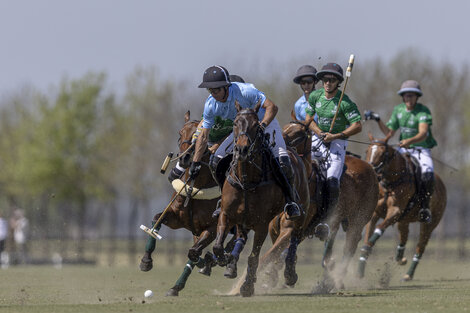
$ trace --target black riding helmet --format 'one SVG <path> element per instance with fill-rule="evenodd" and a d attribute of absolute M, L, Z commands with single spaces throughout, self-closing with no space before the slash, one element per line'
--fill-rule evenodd
<path fill-rule="evenodd" d="M 336 63 L 328 63 L 322 67 L 321 71 L 319 71 L 316 75 L 319 80 L 322 80 L 323 76 L 327 74 L 332 74 L 338 78 L 341 83 L 344 80 L 343 75 L 343 70 L 340 65 L 339 65 Z"/>
<path fill-rule="evenodd" d="M 202 88 L 216 88 L 228 86 L 230 85 L 230 76 L 228 71 L 224 67 L 216 65 L 217 66 L 212 66 L 206 69 L 203 75 L 203 82 L 197 87 Z"/>
<path fill-rule="evenodd" d="M 317 81 L 318 81 L 316 68 L 310 65 L 303 65 L 298 69 L 295 78 L 294 76 L 293 82 L 297 84 L 300 84 L 301 79 L 306 76 L 312 76 L 316 82 Z"/>
<path fill-rule="evenodd" d="M 237 75 L 229 75 L 230 82 L 236 82 L 245 83 L 244 79 L 241 76 Z"/>

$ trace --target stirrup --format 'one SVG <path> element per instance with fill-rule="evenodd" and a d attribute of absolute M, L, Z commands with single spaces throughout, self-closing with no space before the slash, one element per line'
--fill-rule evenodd
<path fill-rule="evenodd" d="M 419 210 L 418 215 L 419 221 L 425 223 L 431 223 L 432 219 L 432 215 L 431 211 L 427 208 L 423 208 Z"/>
<path fill-rule="evenodd" d="M 320 241 L 324 241 L 328 238 L 330 237 L 330 228 L 328 224 L 324 223 L 319 223 L 315 228 L 314 233 L 317 238 L 319 238 Z"/>
<path fill-rule="evenodd" d="M 284 211 L 287 215 L 287 220 L 293 220 L 298 218 L 301 216 L 301 212 L 300 208 L 297 203 L 291 201 L 287 203 L 286 203 L 284 207 Z"/>

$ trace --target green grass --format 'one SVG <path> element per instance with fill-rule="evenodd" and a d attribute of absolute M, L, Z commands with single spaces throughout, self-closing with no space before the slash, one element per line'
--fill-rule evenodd
<path fill-rule="evenodd" d="M 183 264 L 169 265 L 159 260 L 153 270 L 147 273 L 140 272 L 137 262 L 134 266 L 65 266 L 61 269 L 56 269 L 51 266 L 21 266 L 0 270 L 0 312 L 166 312 L 271 312 L 381 312 L 461 312 L 470 311 L 470 263 L 451 260 L 437 262 L 435 258 L 424 257 L 416 272 L 415 280 L 406 283 L 399 280 L 408 268 L 396 266 L 386 255 L 374 255 L 370 257 L 365 279 L 358 282 L 353 275 L 357 265 L 356 258 L 351 262 L 349 275 L 345 278 L 346 290 L 338 291 L 325 295 L 312 295 L 312 290 L 320 279 L 322 270 L 318 262 L 310 265 L 298 265 L 299 281 L 294 289 L 277 287 L 269 291 L 262 290 L 262 275 L 256 287 L 256 296 L 249 298 L 226 295 L 236 281 L 223 278 L 223 268 L 215 268 L 211 277 L 205 277 L 195 272 L 178 298 L 165 297 L 166 292 L 174 283 L 183 268 Z M 143 294 L 146 289 L 153 289 L 155 296 L 149 299 L 144 299 Z M 392 277 L 387 287 L 380 287 L 380 282 L 384 276 Z"/>

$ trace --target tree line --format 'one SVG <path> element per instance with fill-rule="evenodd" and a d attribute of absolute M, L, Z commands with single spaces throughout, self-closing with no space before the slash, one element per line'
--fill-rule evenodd
<path fill-rule="evenodd" d="M 107 73 L 91 72 L 79 78 L 61 80 L 55 88 L 47 93 L 30 87 L 13 91 L 9 96 L 3 96 L 0 105 L 0 208 L 5 216 L 16 207 L 23 208 L 30 220 L 31 233 L 36 238 L 72 238 L 76 240 L 75 248 L 79 256 L 83 254 L 83 241 L 92 238 L 126 237 L 130 239 L 129 249 L 136 249 L 135 239 L 140 235 L 138 227 L 141 223 L 150 224 L 150 218 L 168 202 L 171 190 L 166 178 L 159 173 L 162 160 L 169 151 L 175 151 L 178 132 L 184 121 L 183 114 L 189 109 L 194 120 L 200 116 L 205 99 L 195 86 L 188 86 L 186 82 L 166 79 L 160 75 L 157 68 L 138 68 L 127 77 L 124 93 L 109 88 Z M 455 223 L 464 229 L 459 233 L 465 238 L 465 206 L 469 174 L 470 126 L 466 122 L 470 117 L 469 76 L 468 64 L 458 65 L 444 61 L 438 62 L 414 50 L 404 50 L 387 62 L 379 58 L 366 60 L 357 59 L 346 93 L 357 103 L 360 110 L 371 109 L 381 114 L 384 120 L 388 119 L 394 106 L 401 101 L 396 92 L 403 80 L 414 79 L 420 82 L 424 95 L 420 100 L 431 109 L 433 116 L 433 134 L 438 142 L 438 147 L 433 149 L 433 156 L 440 161 L 434 166 L 447 185 L 449 197 L 447 212 L 447 223 Z M 249 69 L 228 69 L 234 74 L 240 75 L 247 81 L 253 83 L 279 106 L 278 118 L 283 125 L 290 120 L 290 111 L 301 93 L 299 87 L 292 82 L 295 71 L 303 64 L 311 64 L 320 69 L 322 64 L 317 60 L 313 64 L 306 60 L 297 60 L 290 63 L 256 72 Z M 355 140 L 367 142 L 367 131 L 379 137 L 381 133 L 375 123 L 365 121 L 362 133 Z M 350 143 L 349 150 L 364 156 L 366 144 Z M 446 165 L 460 169 L 455 171 Z"/>

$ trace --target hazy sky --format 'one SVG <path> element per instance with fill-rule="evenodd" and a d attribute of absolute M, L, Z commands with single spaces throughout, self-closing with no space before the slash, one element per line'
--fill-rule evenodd
<path fill-rule="evenodd" d="M 62 77 L 79 78 L 88 71 L 107 71 L 110 83 L 119 87 L 136 66 L 156 66 L 164 77 L 185 79 L 196 88 L 206 67 L 215 64 L 225 65 L 231 72 L 236 73 L 257 62 L 272 62 L 286 63 L 294 59 L 317 60 L 320 55 L 325 62 L 332 53 L 341 58 L 338 62 L 346 63 L 351 52 L 356 55 L 356 66 L 360 66 L 360 60 L 379 56 L 388 59 L 404 48 L 415 47 L 438 61 L 467 62 L 470 51 L 469 28 L 470 0 L 427 1 L 397 0 L 316 1 L 312 0 L 246 0 L 234 1 L 212 0 L 187 1 L 167 0 L 0 0 L 0 93 L 17 89 L 27 82 L 42 90 L 58 83 Z"/>

